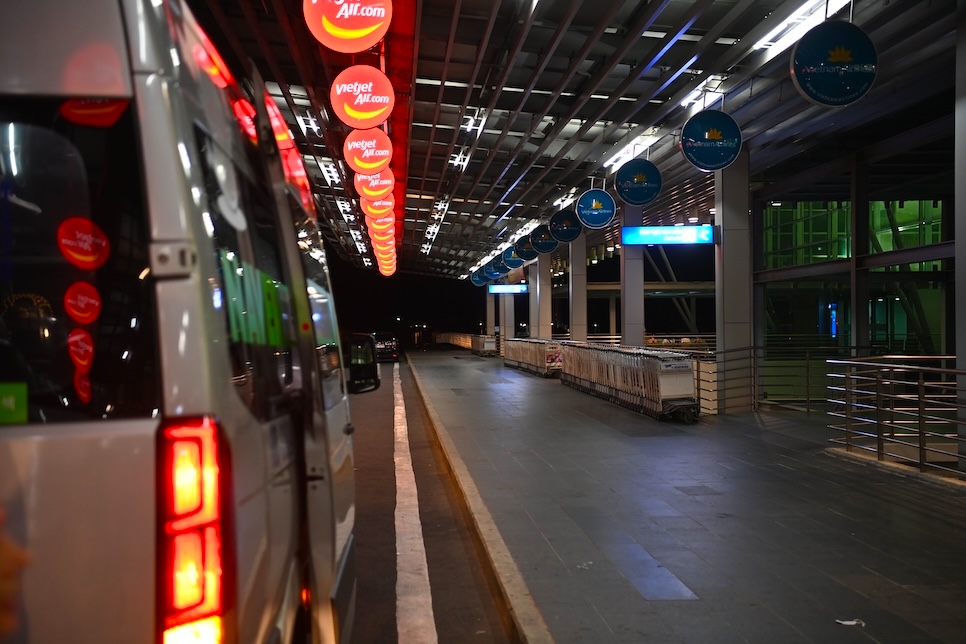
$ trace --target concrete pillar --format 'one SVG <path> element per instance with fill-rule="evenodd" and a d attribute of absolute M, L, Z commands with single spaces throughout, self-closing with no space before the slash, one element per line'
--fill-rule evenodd
<path fill-rule="evenodd" d="M 486 297 L 486 315 L 485 326 L 483 332 L 486 335 L 493 335 L 494 331 L 496 316 L 495 312 L 497 296 L 493 294 L 488 293 Z"/>
<path fill-rule="evenodd" d="M 757 393 L 753 389 L 751 354 L 746 357 L 738 353 L 721 354 L 732 349 L 749 348 L 753 345 L 753 277 L 748 152 L 744 149 L 732 165 L 715 173 L 715 203 L 719 242 L 716 248 L 715 275 L 716 310 L 716 349 L 718 353 L 719 378 L 722 377 L 723 366 L 727 367 L 728 381 L 725 386 L 719 381 L 718 392 L 727 391 L 727 396 L 718 397 L 719 413 L 731 413 L 750 410 Z"/>
<path fill-rule="evenodd" d="M 532 262 L 526 267 L 527 271 L 528 292 L 529 320 L 528 335 L 533 338 L 537 338 L 537 331 L 539 327 L 539 302 L 538 298 L 539 292 L 538 280 L 539 282 L 538 266 L 540 254 L 538 258 Z"/>
<path fill-rule="evenodd" d="M 586 232 L 582 232 L 576 240 L 570 243 L 569 303 L 570 339 L 576 341 L 586 341 L 588 332 L 587 311 L 587 257 Z"/>
<path fill-rule="evenodd" d="M 858 268 L 858 257 L 869 253 L 869 244 L 870 224 L 868 196 L 869 170 L 868 164 L 857 154 L 853 156 L 851 167 L 851 194 L 850 215 L 852 251 L 850 261 L 851 287 L 850 294 L 850 344 L 854 347 L 852 351 L 854 356 L 868 355 L 870 342 L 869 323 L 869 275 L 867 270 Z"/>
<path fill-rule="evenodd" d="M 499 295 L 499 299 L 501 310 L 500 320 L 501 336 L 502 339 L 511 339 L 515 337 L 516 321 L 514 302 L 514 295 L 510 294 Z"/>
<path fill-rule="evenodd" d="M 608 334 L 613 336 L 617 334 L 617 318 L 618 314 L 617 299 L 617 294 L 611 292 L 608 296 L 608 311 L 609 315 L 608 324 Z"/>
<path fill-rule="evenodd" d="M 621 249 L 621 327 L 622 333 L 621 344 L 628 346 L 645 346 L 644 307 L 644 247 L 635 245 L 623 245 Z M 642 222 L 642 206 L 624 205 L 623 226 L 640 226 Z"/>
<path fill-rule="evenodd" d="M 552 339 L 552 289 L 551 254 L 539 254 L 535 264 L 537 272 L 537 309 L 538 313 L 536 319 L 531 316 L 531 337 L 545 339 Z"/>

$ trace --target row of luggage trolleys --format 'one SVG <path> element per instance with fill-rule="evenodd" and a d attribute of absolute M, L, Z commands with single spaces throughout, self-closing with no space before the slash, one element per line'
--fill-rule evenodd
<path fill-rule="evenodd" d="M 693 423 L 698 417 L 700 406 L 696 396 L 693 359 L 688 353 L 632 347 L 603 345 L 581 342 L 529 339 L 525 340 L 507 340 L 504 349 L 504 364 L 546 377 L 559 377 L 564 384 L 656 418 L 671 418 L 687 423 Z"/>

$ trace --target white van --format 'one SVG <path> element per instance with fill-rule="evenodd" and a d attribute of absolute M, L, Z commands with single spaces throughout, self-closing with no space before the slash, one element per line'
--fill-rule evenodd
<path fill-rule="evenodd" d="M 24 577 L 20 623 L 12 642 L 86 643 L 348 642 L 356 596 L 353 557 L 354 488 L 352 442 L 346 392 L 379 386 L 372 337 L 354 338 L 351 366 L 343 363 L 326 263 L 300 156 L 276 107 L 257 79 L 241 82 L 228 68 L 179 0 L 6 0 L 0 4 L 0 498 L 9 531 L 32 555 Z"/>

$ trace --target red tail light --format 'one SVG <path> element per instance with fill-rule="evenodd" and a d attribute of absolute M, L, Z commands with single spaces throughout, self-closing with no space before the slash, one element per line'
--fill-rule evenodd
<path fill-rule="evenodd" d="M 159 535 L 159 626 L 162 644 L 219 644 L 225 640 L 226 577 L 222 561 L 228 561 L 225 535 L 228 529 L 223 503 L 228 482 L 227 453 L 221 449 L 217 424 L 210 417 L 170 420 L 161 430 L 159 449 L 159 488 L 160 492 Z"/>

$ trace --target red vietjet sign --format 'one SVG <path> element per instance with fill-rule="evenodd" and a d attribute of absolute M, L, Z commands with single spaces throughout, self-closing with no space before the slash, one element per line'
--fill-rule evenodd
<path fill-rule="evenodd" d="M 343 153 L 346 162 L 353 171 L 362 174 L 374 174 L 387 168 L 392 158 L 393 148 L 392 143 L 387 134 L 377 127 L 366 130 L 354 130 L 346 137 L 343 147 Z"/>
<path fill-rule="evenodd" d="M 352 128 L 365 129 L 376 127 L 386 121 L 392 110 L 395 100 L 393 87 L 387 76 L 377 68 L 367 65 L 354 65 L 343 70 L 336 78 L 330 90 L 330 97 L 334 112 L 341 121 Z"/>
<path fill-rule="evenodd" d="M 344 53 L 360 53 L 374 46 L 385 36 L 392 18 L 392 0 L 303 0 L 303 13 L 309 30 L 320 43 L 332 50 Z"/>
<path fill-rule="evenodd" d="M 73 265 L 84 270 L 94 270 L 101 267 L 108 259 L 110 252 L 110 245 L 108 237 L 95 223 L 88 219 L 81 217 L 71 217 L 64 220 L 58 228 L 57 237 L 58 246 L 63 256 Z"/>
<path fill-rule="evenodd" d="M 375 174 L 356 174 L 354 177 L 354 186 L 359 196 L 366 199 L 375 200 L 384 197 L 393 191 L 395 184 L 395 178 L 391 171 L 386 170 Z"/>
<path fill-rule="evenodd" d="M 64 307 L 71 319 L 80 324 L 89 324 L 95 321 L 101 312 L 102 302 L 100 295 L 96 288 L 87 282 L 78 281 L 72 284 L 67 290 L 64 297 Z"/>
<path fill-rule="evenodd" d="M 365 199 L 360 199 L 360 207 L 368 219 L 381 219 L 391 215 L 395 206 L 395 201 L 393 195 L 389 194 L 386 198 L 378 200 L 372 201 Z"/>

